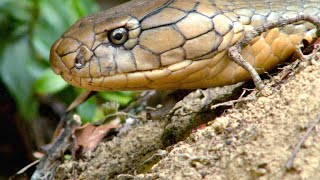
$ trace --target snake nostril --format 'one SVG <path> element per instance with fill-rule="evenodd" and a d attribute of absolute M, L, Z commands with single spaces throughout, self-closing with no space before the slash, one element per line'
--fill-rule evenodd
<path fill-rule="evenodd" d="M 82 54 L 80 53 L 79 53 L 76 58 L 75 61 L 75 67 L 76 69 L 80 69 L 84 67 L 85 63 L 85 60 Z"/>

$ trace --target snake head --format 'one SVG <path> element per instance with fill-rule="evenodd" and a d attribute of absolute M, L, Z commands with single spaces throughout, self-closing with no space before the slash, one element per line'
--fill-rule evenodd
<path fill-rule="evenodd" d="M 61 75 L 64 80 L 75 86 L 97 91 L 104 90 L 118 90 L 141 89 L 144 87 L 136 88 L 142 80 L 146 81 L 145 76 L 137 75 L 136 72 L 141 71 L 156 69 L 160 68 L 159 57 L 147 49 L 139 46 L 139 37 L 142 31 L 141 23 L 143 19 L 158 8 L 166 4 L 168 0 L 151 1 L 139 0 L 135 0 L 81 19 L 69 28 L 53 45 L 50 52 L 50 63 L 51 67 L 56 74 Z"/>
<path fill-rule="evenodd" d="M 100 86 L 104 77 L 122 73 L 130 72 L 135 70 L 135 65 L 133 60 L 128 53 L 137 43 L 140 32 L 140 28 L 138 20 L 124 13 L 115 13 L 111 14 L 107 11 L 83 18 L 70 27 L 53 45 L 50 52 L 50 63 L 51 67 L 55 73 L 61 75 L 63 79 L 75 86 L 84 87 Z"/>
<path fill-rule="evenodd" d="M 177 1 L 159 0 L 155 1 L 139 0 L 134 0 L 127 3 L 82 19 L 78 21 L 65 32 L 52 46 L 50 54 L 50 63 L 54 72 L 61 75 L 69 84 L 91 90 L 129 90 L 152 89 L 177 89 L 182 87 L 190 88 L 208 86 L 203 77 L 209 74 L 208 65 L 212 57 L 221 52 L 229 45 L 234 35 L 232 21 L 219 10 L 213 3 L 201 3 L 197 1 L 181 0 Z M 185 10 L 176 7 L 186 8 Z M 224 57 L 223 53 L 219 56 Z"/>

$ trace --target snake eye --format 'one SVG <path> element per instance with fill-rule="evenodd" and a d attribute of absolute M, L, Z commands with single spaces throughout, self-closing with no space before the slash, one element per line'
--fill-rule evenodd
<path fill-rule="evenodd" d="M 128 37 L 128 30 L 124 28 L 117 28 L 119 29 L 115 29 L 111 31 L 108 38 L 109 38 L 109 41 L 115 45 L 121 45 L 125 43 L 127 41 Z"/>

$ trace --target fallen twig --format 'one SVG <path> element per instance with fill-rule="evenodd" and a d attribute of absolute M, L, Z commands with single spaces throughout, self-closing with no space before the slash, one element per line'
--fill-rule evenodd
<path fill-rule="evenodd" d="M 66 150 L 69 148 L 70 140 L 71 137 L 75 129 L 81 125 L 81 121 L 79 116 L 75 115 L 73 115 L 73 116 L 68 122 L 65 128 L 62 133 L 58 136 L 52 146 L 41 159 L 38 165 L 37 164 L 37 169 L 33 174 L 31 178 L 31 180 L 53 179 L 54 173 L 56 168 L 59 164 L 60 162 L 58 161 Z"/>
<path fill-rule="evenodd" d="M 226 102 L 215 104 L 211 106 L 211 109 L 216 109 L 217 107 L 226 106 L 233 106 L 235 103 L 244 102 L 256 100 L 256 97 L 249 97 L 245 98 L 240 98 L 235 100 L 231 100 Z"/>
<path fill-rule="evenodd" d="M 293 162 L 302 146 L 306 140 L 310 135 L 313 129 L 315 129 L 316 125 L 320 122 L 320 114 L 318 114 L 316 118 L 309 126 L 307 130 L 300 140 L 298 144 L 297 144 L 288 160 L 285 167 L 286 167 L 287 170 L 292 169 L 293 165 Z"/>

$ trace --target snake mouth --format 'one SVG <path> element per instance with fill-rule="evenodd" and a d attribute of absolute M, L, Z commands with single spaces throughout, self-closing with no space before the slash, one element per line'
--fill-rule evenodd
<path fill-rule="evenodd" d="M 62 74 L 62 70 L 59 68 L 59 64 L 57 64 L 59 60 L 59 58 L 56 53 L 53 52 L 53 54 L 51 51 L 50 56 L 50 64 L 51 68 L 55 74 L 60 75 Z"/>
<path fill-rule="evenodd" d="M 65 69 L 65 67 L 63 67 L 63 64 L 60 57 L 57 53 L 56 50 L 58 46 L 62 40 L 60 39 L 58 40 L 57 40 L 51 48 L 50 51 L 50 56 L 49 61 L 51 68 L 55 74 L 60 75 L 62 74 L 62 69 Z"/>

